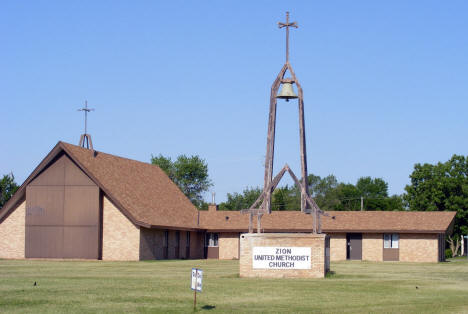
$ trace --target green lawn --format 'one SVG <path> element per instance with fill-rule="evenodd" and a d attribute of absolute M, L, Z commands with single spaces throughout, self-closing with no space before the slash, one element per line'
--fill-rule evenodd
<path fill-rule="evenodd" d="M 197 260 L 193 261 L 107 262 L 89 261 L 22 261 L 0 260 L 0 312 L 175 312 L 192 312 L 193 293 L 189 287 L 191 267 L 198 266 L 204 270 L 204 291 L 198 294 L 198 312 L 286 312 L 361 313 L 365 312 L 380 313 L 415 313 L 468 312 L 468 260 L 458 259 L 451 262 L 432 264 L 349 262 L 332 263 L 331 267 L 334 274 L 324 279 L 250 279 L 238 278 L 238 261 Z"/>

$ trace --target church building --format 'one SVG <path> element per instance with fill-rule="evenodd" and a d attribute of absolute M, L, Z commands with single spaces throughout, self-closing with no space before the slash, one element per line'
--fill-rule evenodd
<path fill-rule="evenodd" d="M 208 211 L 199 211 L 158 166 L 115 156 L 63 142 L 59 142 L 37 167 L 0 211 L 0 258 L 13 259 L 36 258 L 113 260 L 128 261 L 159 259 L 199 259 L 204 258 L 239 259 L 239 239 L 242 233 L 248 232 L 249 216 L 238 211 L 218 211 L 216 205 L 211 205 Z M 348 260 L 427 262 L 444 261 L 445 236 L 452 232 L 455 212 L 371 212 L 339 211 L 322 217 L 322 231 L 330 236 L 330 256 L 332 261 Z M 264 215 L 261 232 L 312 232 L 313 216 L 299 211 L 283 211 Z"/>

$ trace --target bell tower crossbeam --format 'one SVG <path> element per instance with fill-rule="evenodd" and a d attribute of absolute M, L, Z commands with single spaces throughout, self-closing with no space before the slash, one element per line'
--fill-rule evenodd
<path fill-rule="evenodd" d="M 280 29 L 284 27 L 286 28 L 286 62 L 289 62 L 289 27 L 299 28 L 296 22 L 289 23 L 289 12 L 286 12 L 286 23 L 278 22 L 278 25 Z"/>

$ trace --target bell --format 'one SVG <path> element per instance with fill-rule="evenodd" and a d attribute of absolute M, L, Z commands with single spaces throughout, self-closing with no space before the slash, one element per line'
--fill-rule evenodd
<path fill-rule="evenodd" d="M 277 98 L 284 99 L 287 101 L 289 101 L 289 99 L 294 99 L 298 98 L 293 89 L 292 84 L 291 82 L 283 82 L 282 85 L 280 93 L 276 96 Z"/>

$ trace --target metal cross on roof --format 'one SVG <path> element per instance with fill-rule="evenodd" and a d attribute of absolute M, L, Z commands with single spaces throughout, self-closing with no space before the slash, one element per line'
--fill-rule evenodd
<path fill-rule="evenodd" d="M 289 23 L 289 12 L 286 12 L 286 23 L 278 22 L 278 25 L 280 29 L 284 27 L 286 28 L 286 62 L 290 61 L 289 60 L 289 27 L 299 28 L 296 22 Z"/>
<path fill-rule="evenodd" d="M 95 110 L 92 108 L 88 108 L 87 99 L 85 102 L 85 106 L 77 111 L 84 111 L 85 117 L 85 123 L 84 134 L 81 135 L 80 139 L 79 146 L 88 148 L 89 149 L 93 149 L 91 138 L 91 134 L 87 134 L 87 116 L 88 112 L 93 111 Z"/>
<path fill-rule="evenodd" d="M 85 102 L 85 107 L 84 107 L 80 109 L 77 110 L 80 111 L 84 111 L 85 115 L 85 129 L 84 134 L 87 134 L 87 116 L 88 112 L 93 111 L 94 111 L 94 108 L 88 108 L 87 99 Z"/>

